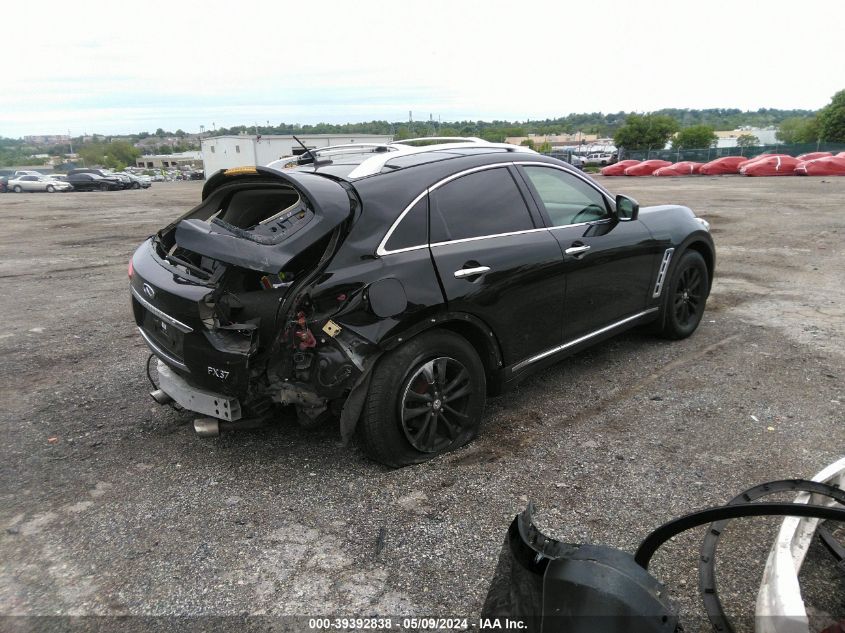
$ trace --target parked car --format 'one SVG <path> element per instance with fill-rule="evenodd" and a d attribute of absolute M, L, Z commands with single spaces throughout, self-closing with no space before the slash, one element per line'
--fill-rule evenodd
<path fill-rule="evenodd" d="M 6 193 L 8 190 L 8 177 L 6 176 L 0 176 L 0 193 Z"/>
<path fill-rule="evenodd" d="M 610 153 L 590 153 L 583 159 L 585 165 L 599 165 L 604 166 L 615 162 L 615 155 Z"/>
<path fill-rule="evenodd" d="M 34 176 L 41 176 L 45 175 L 41 172 L 33 170 L 16 170 L 14 173 L 14 177 L 29 175 Z"/>
<path fill-rule="evenodd" d="M 8 188 L 16 193 L 29 192 L 65 192 L 73 189 L 71 184 L 51 179 L 44 176 L 26 175 L 22 175 L 10 179 L 8 183 Z"/>
<path fill-rule="evenodd" d="M 123 189 L 121 181 L 115 178 L 104 177 L 93 173 L 70 173 L 67 178 L 69 183 L 78 191 L 106 191 Z"/>
<path fill-rule="evenodd" d="M 352 159 L 320 149 L 298 158 L 301 164 L 285 170 L 288 159 L 262 167 L 241 167 L 215 173 L 204 184 L 201 203 L 142 243 L 128 264 L 132 307 L 139 333 L 157 358 L 158 388 L 152 395 L 161 403 L 172 400 L 205 417 L 194 424 L 207 432 L 278 415 L 278 405 L 292 405 L 306 427 L 335 419 L 345 441 L 357 430 L 371 458 L 393 467 L 416 463 L 469 442 L 478 433 L 486 396 L 501 392 L 536 371 L 586 347 L 635 326 L 648 324 L 670 340 L 691 336 L 701 320 L 713 276 L 715 252 L 708 224 L 684 206 L 668 205 L 641 209 L 633 199 L 612 193 L 570 165 L 517 146 L 470 141 L 421 147 L 389 144 Z"/>
<path fill-rule="evenodd" d="M 137 189 L 144 188 L 149 188 L 151 185 L 151 180 L 147 178 L 124 172 L 119 172 L 114 175 L 128 179 L 129 185 L 127 188 Z"/>
<path fill-rule="evenodd" d="M 76 168 L 68 171 L 68 176 L 87 173 L 96 175 L 118 182 L 123 190 L 124 189 L 131 188 L 132 182 L 128 176 L 119 174 L 106 170 L 98 168 Z"/>

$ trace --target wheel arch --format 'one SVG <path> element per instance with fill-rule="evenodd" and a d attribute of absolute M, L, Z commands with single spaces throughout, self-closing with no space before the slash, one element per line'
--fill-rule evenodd
<path fill-rule="evenodd" d="M 708 291 L 712 286 L 715 268 L 715 254 L 713 248 L 703 240 L 695 239 L 684 246 L 679 255 L 681 255 L 688 250 L 693 250 L 701 254 L 707 267 L 708 275 Z"/>
<path fill-rule="evenodd" d="M 402 337 L 393 340 L 387 349 L 392 349 L 403 343 L 423 333 L 438 329 L 450 331 L 460 336 L 472 345 L 479 357 L 484 367 L 487 381 L 487 390 L 489 395 L 497 395 L 501 391 L 499 374 L 503 364 L 503 359 L 499 340 L 492 328 L 481 319 L 471 314 L 459 312 L 447 312 L 419 323 Z"/>

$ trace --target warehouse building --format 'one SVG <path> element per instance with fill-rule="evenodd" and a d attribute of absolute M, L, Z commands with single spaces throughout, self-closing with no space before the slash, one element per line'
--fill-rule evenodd
<path fill-rule="evenodd" d="M 207 177 L 221 169 L 249 165 L 266 165 L 283 157 L 303 154 L 304 150 L 291 135 L 250 135 L 240 134 L 203 138 L 201 145 L 202 157 Z M 351 135 L 314 134 L 297 136 L 308 149 L 353 143 L 387 143 L 392 141 L 392 136 L 367 134 Z"/>
<path fill-rule="evenodd" d="M 146 155 L 139 156 L 136 160 L 136 167 L 150 169 L 172 168 L 183 169 L 203 169 L 203 164 L 201 152 L 193 151 L 168 154 Z"/>

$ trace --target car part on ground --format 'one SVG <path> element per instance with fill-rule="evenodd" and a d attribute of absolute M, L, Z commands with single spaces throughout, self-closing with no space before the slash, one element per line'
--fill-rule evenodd
<path fill-rule="evenodd" d="M 181 380 L 177 402 L 204 415 L 229 421 L 208 402 L 237 403 L 245 418 L 279 418 L 282 407 L 295 407 L 300 424 L 307 427 L 335 419 L 345 442 L 358 430 L 365 449 L 374 458 L 393 467 L 418 462 L 471 441 L 478 432 L 486 394 L 499 393 L 537 370 L 625 329 L 650 323 L 668 339 L 689 336 L 699 324 L 712 279 L 715 251 L 707 226 L 684 206 L 639 207 L 632 199 L 613 195 L 569 165 L 516 146 L 453 138 L 451 142 L 417 147 L 410 141 L 383 146 L 350 145 L 325 148 L 266 167 L 242 167 L 216 173 L 204 184 L 202 203 L 143 243 L 132 257 L 130 275 L 133 314 L 140 333 L 154 354 Z M 165 383 L 155 389 L 170 394 Z"/>
<path fill-rule="evenodd" d="M 670 166 L 672 163 L 668 161 L 653 159 L 644 161 L 630 167 L 626 168 L 624 172 L 626 176 L 648 176 L 658 169 L 664 167 Z"/>
<path fill-rule="evenodd" d="M 816 476 L 828 481 L 786 480 L 765 483 L 745 491 L 723 506 L 697 511 L 660 526 L 644 539 L 633 556 L 620 550 L 599 545 L 562 543 L 544 535 L 533 524 L 533 503 L 513 519 L 508 531 L 481 615 L 482 619 L 505 619 L 522 622 L 524 631 L 544 633 L 594 631 L 634 633 L 683 630 L 679 615 L 667 596 L 666 588 L 647 571 L 652 556 L 666 542 L 684 531 L 710 523 L 702 545 L 699 566 L 701 593 L 708 615 L 715 632 L 732 633 L 733 628 L 719 601 L 715 577 L 716 546 L 730 519 L 755 516 L 789 516 L 769 559 L 786 556 L 782 564 L 788 571 L 776 582 L 777 574 L 767 567 L 760 593 L 770 596 L 762 611 L 759 600 L 756 620 L 759 633 L 793 633 L 807 628 L 796 575 L 819 518 L 845 522 L 845 493 L 837 486 L 843 484 L 844 459 Z M 792 503 L 762 503 L 756 501 L 764 495 L 785 491 L 807 490 Z M 773 592 L 775 585 L 782 591 L 785 585 L 789 597 Z M 799 606 L 804 619 L 796 619 L 795 611 Z M 796 540 L 804 552 L 795 554 Z M 787 529 L 787 525 L 804 528 Z"/>
<path fill-rule="evenodd" d="M 789 517 L 783 521 L 766 563 L 756 605 L 757 622 L 756 633 L 780 633 L 781 629 L 773 625 L 783 620 L 789 620 L 791 632 L 808 631 L 809 623 L 798 580 L 798 575 L 813 537 L 819 525 L 818 519 Z M 795 503 L 833 506 L 837 502 L 845 505 L 845 458 L 841 458 L 814 476 L 813 481 L 835 489 L 837 493 L 817 487 L 801 488 L 802 492 L 795 499 Z M 819 531 L 822 540 L 841 563 L 841 547 L 830 534 Z"/>

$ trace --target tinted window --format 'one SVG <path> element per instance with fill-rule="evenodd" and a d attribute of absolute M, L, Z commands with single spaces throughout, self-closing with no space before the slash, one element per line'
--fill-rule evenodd
<path fill-rule="evenodd" d="M 602 219 L 609 216 L 604 196 L 597 190 L 579 178 L 564 171 L 552 168 L 527 166 L 523 169 L 540 196 L 553 226 L 563 226 Z"/>
<path fill-rule="evenodd" d="M 408 212 L 397 226 L 384 247 L 389 251 L 428 244 L 428 196 L 423 196 Z"/>
<path fill-rule="evenodd" d="M 470 174 L 450 182 L 433 192 L 438 214 L 432 216 L 431 243 L 534 229 L 529 212 L 516 184 L 507 168 L 495 168 Z"/>

